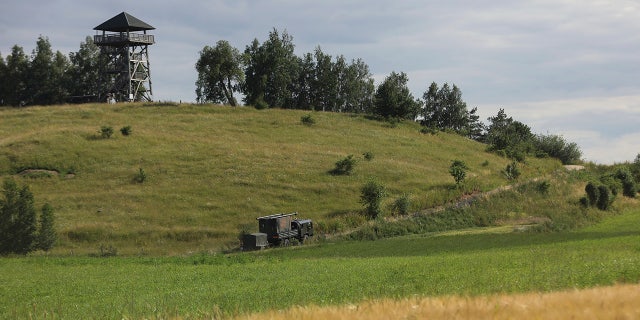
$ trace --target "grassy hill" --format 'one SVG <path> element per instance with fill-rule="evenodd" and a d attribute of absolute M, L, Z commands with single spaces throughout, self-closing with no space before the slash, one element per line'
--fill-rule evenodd
<path fill-rule="evenodd" d="M 459 136 L 445 133 L 434 135 L 420 133 L 418 124 L 408 122 L 393 125 L 357 115 L 325 113 L 312 113 L 315 125 L 303 125 L 299 119 L 310 112 L 273 109 L 234 108 L 209 105 L 135 104 L 89 104 L 85 105 L 0 109 L 0 179 L 12 177 L 32 188 L 38 208 L 46 201 L 54 206 L 60 238 L 55 253 L 94 253 L 102 246 L 112 246 L 121 254 L 174 254 L 230 248 L 237 245 L 236 237 L 241 229 L 257 230 L 256 217 L 268 214 L 297 211 L 301 216 L 315 219 L 320 230 L 338 232 L 363 222 L 358 213 L 363 208 L 359 202 L 360 188 L 368 179 L 375 178 L 389 189 L 389 202 L 404 193 L 410 193 L 414 211 L 444 204 L 472 191 L 487 191 L 508 183 L 501 172 L 510 161 L 484 151 L 486 146 Z M 522 180 L 545 175 L 558 168 L 559 162 L 548 159 L 529 159 L 523 169 Z M 468 178 L 463 188 L 453 188 L 454 181 L 447 171 L 453 159 L 463 160 L 470 168 Z M 333 176 L 328 173 L 337 161 L 353 154 L 358 161 L 354 173 L 348 176 Z M 98 132 L 102 126 L 111 126 L 115 132 L 111 138 L 103 139 Z M 118 131 L 123 126 L 131 126 L 132 134 L 126 137 Z M 134 181 L 141 168 L 147 178 L 141 183 Z M 366 151 L 374 157 L 369 161 L 362 156 Z"/>

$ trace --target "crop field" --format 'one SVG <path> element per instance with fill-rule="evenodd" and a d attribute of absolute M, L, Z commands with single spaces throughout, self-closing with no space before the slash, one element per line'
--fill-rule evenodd
<path fill-rule="evenodd" d="M 640 280 L 640 210 L 630 209 L 617 215 L 608 217 L 598 224 L 577 231 L 558 233 L 521 233 L 502 228 L 493 228 L 409 236 L 375 241 L 345 242 L 321 242 L 314 245 L 238 254 L 206 254 L 178 257 L 121 257 L 103 258 L 40 256 L 0 259 L 0 318 L 85 318 L 88 314 L 93 318 L 199 318 L 243 316 L 254 313 L 287 309 L 297 306 L 348 306 L 383 299 L 401 300 L 425 297 L 474 297 L 498 294 L 537 293 L 590 288 L 618 284 L 637 284 Z"/>

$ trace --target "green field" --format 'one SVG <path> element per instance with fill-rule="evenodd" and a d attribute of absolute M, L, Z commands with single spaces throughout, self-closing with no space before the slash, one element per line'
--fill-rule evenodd
<path fill-rule="evenodd" d="M 0 318 L 125 318 L 202 317 L 243 313 L 285 308 L 295 305 L 330 305 L 352 303 L 367 299 L 387 297 L 434 296 L 454 294 L 471 295 L 583 288 L 620 283 L 638 283 L 640 276 L 640 210 L 634 209 L 605 219 L 599 224 L 574 232 L 537 234 L 505 232 L 505 228 L 485 229 L 395 238 L 377 241 L 326 243 L 309 246 L 268 250 L 263 252 L 225 255 L 197 255 L 186 257 L 135 257 L 95 258 L 44 256 L 0 259 Z"/>
<path fill-rule="evenodd" d="M 265 110 L 243 107 L 236 108 L 208 105 L 164 104 L 100 104 L 0 109 L 0 179 L 12 178 L 31 187 L 38 208 L 47 201 L 53 206 L 60 240 L 52 252 L 59 255 L 100 254 L 100 248 L 112 248 L 120 255 L 179 255 L 196 252 L 214 252 L 238 247 L 237 237 L 241 229 L 257 231 L 256 216 L 297 211 L 303 217 L 313 218 L 320 232 L 343 232 L 363 222 L 359 215 L 363 207 L 359 202 L 360 187 L 370 178 L 375 178 L 387 187 L 389 194 L 385 206 L 401 195 L 410 193 L 414 211 L 445 204 L 473 191 L 486 191 L 509 183 L 501 172 L 510 161 L 485 151 L 487 146 L 453 134 L 421 134 L 418 123 L 406 122 L 392 124 L 357 115 L 273 109 Z M 522 180 L 547 175 L 560 167 L 558 160 L 530 158 L 522 167 Z M 464 160 L 469 167 L 468 178 L 462 188 L 456 188 L 447 168 L 454 159 Z M 351 176 L 333 176 L 328 173 L 337 161 L 353 154 L 358 162 Z M 98 131 L 104 126 L 111 126 L 116 133 L 109 139 L 102 139 Z M 301 124 L 301 117 L 310 113 L 317 124 L 309 126 Z M 143 184 L 134 181 L 141 168 L 147 177 Z M 132 135 L 121 136 L 119 128 L 131 126 Z M 371 161 L 366 161 L 362 155 L 367 152 L 374 156 Z"/>

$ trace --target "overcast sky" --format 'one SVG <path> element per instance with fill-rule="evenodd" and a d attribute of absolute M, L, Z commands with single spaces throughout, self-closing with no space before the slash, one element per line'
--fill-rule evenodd
<path fill-rule="evenodd" d="M 334 0 L 312 1 L 293 0 L 235 1 L 198 0 L 188 1 L 115 0 L 98 2 L 83 0 L 10 0 L 3 3 L 0 12 L 0 52 L 4 58 L 16 43 L 30 54 L 39 35 L 48 37 L 53 49 L 66 53 L 77 51 L 84 37 L 95 34 L 94 27 L 124 11 L 154 26 L 155 44 L 149 48 L 154 100 L 195 101 L 195 63 L 202 48 L 225 39 L 241 51 L 256 37 L 262 43 L 274 27 L 293 36 L 297 56 L 311 51 L 319 45 L 326 54 L 345 56 L 348 60 L 362 58 L 368 65 L 378 83 L 392 71 L 407 72 L 414 97 L 420 98 L 431 82 L 457 84 L 469 108 L 477 106 L 483 119 L 495 115 L 500 107 L 515 119 L 528 124 L 537 133 L 559 134 L 581 146 L 585 160 L 601 163 L 632 161 L 640 151 L 640 7 L 639 1 L 615 0 L 456 0 L 442 1 L 420 0 Z"/>

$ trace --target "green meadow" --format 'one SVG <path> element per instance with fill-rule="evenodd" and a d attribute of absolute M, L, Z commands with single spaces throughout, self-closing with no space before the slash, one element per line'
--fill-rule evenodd
<path fill-rule="evenodd" d="M 485 151 L 487 146 L 453 134 L 421 134 L 419 124 L 408 122 L 392 124 L 357 115 L 273 109 L 235 108 L 210 105 L 165 104 L 98 104 L 0 109 L 0 179 L 13 178 L 20 184 L 28 184 L 34 194 L 37 208 L 46 202 L 53 206 L 60 240 L 52 252 L 56 254 L 99 254 L 102 248 L 111 248 L 120 255 L 178 255 L 186 253 L 227 250 L 239 247 L 237 237 L 241 230 L 257 231 L 255 217 L 282 212 L 299 212 L 300 216 L 315 219 L 319 231 L 338 233 L 361 224 L 359 196 L 361 187 L 368 179 L 375 178 L 390 191 L 385 206 L 403 194 L 410 194 L 413 212 L 452 202 L 467 193 L 490 190 L 509 183 L 501 172 L 510 161 Z M 558 169 L 561 165 L 556 160 L 531 158 L 522 168 L 522 180 L 539 177 Z M 447 168 L 455 158 L 469 165 L 468 178 L 462 188 L 456 188 Z M 338 161 L 352 154 L 357 161 L 354 172 L 347 176 L 334 176 L 329 173 Z M 103 126 L 114 128 L 113 136 L 105 140 L 99 132 Z M 302 124 L 301 118 L 310 114 L 316 122 L 310 126 Z M 118 130 L 129 125 L 132 133 L 124 137 Z M 146 177 L 142 183 L 135 181 L 142 168 Z M 363 153 L 368 153 L 374 157 L 366 161 Z"/>
<path fill-rule="evenodd" d="M 582 288 L 640 281 L 640 210 L 631 209 L 606 218 L 597 224 L 577 231 L 558 233 L 516 233 L 500 228 L 479 229 L 392 238 L 377 241 L 325 242 L 314 245 L 237 254 L 203 254 L 181 257 L 119 257 L 105 258 L 38 256 L 0 259 L 0 318 L 103 318 L 107 319 L 138 318 L 205 318 L 236 315 L 299 305 L 333 305 L 353 303 L 368 299 L 453 295 L 470 295 L 539 291 L 543 292 L 572 288 Z"/>

